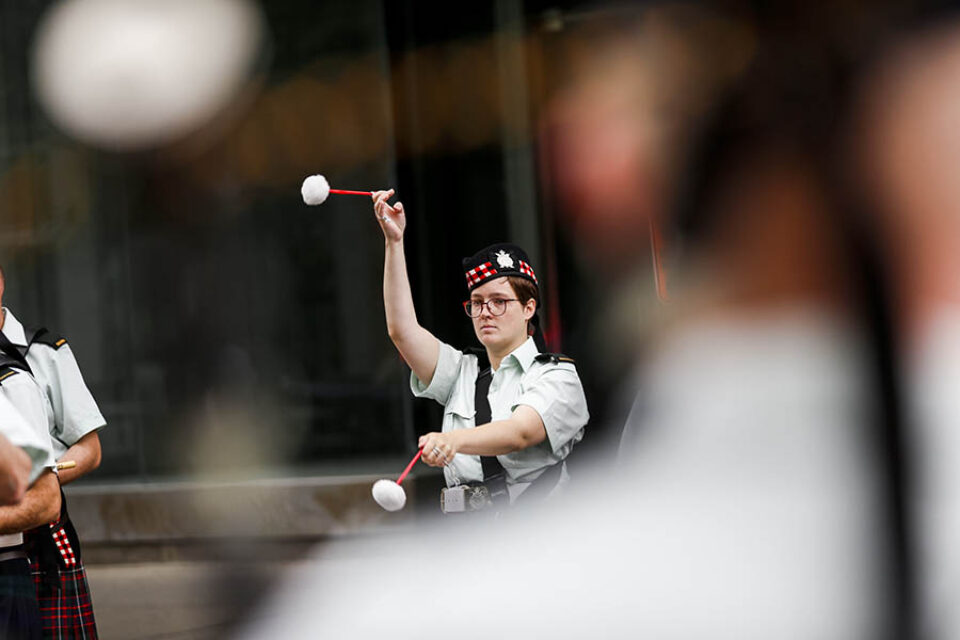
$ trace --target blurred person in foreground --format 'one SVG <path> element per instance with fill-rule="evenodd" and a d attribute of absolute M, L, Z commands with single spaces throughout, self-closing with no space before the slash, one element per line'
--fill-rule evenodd
<path fill-rule="evenodd" d="M 886 396 L 881 319 L 874 314 L 871 268 L 861 254 L 864 237 L 848 219 L 847 196 L 834 188 L 837 122 L 845 107 L 843 69 L 823 45 L 790 34 L 766 35 L 708 13 L 699 17 L 687 8 L 664 8 L 651 12 L 646 29 L 659 41 L 632 78 L 612 71 L 629 63 L 627 55 L 599 67 L 565 93 L 553 116 L 556 183 L 573 228 L 596 227 L 580 244 L 598 270 L 633 246 L 632 266 L 620 259 L 617 274 L 639 273 L 649 283 L 645 219 L 659 223 L 669 239 L 669 302 L 657 305 L 650 286 L 609 299 L 613 313 L 595 320 L 595 336 L 608 341 L 607 353 L 633 358 L 634 376 L 622 391 L 632 402 L 619 456 L 638 493 L 674 497 L 677 505 L 703 504 L 689 519 L 689 531 L 712 531 L 696 542 L 715 537 L 756 541 L 745 549 L 776 545 L 784 552 L 763 570 L 744 552 L 743 587 L 776 604 L 766 616 L 758 606 L 754 622 L 778 631 L 776 610 L 794 615 L 811 606 L 826 612 L 796 629 L 820 625 L 834 633 L 846 624 L 855 637 L 869 637 L 868 629 L 887 629 L 892 637 L 905 622 L 899 606 L 902 507 L 897 496 L 896 461 L 888 461 L 888 415 L 897 412 Z M 726 499 L 741 509 L 714 529 L 706 522 Z M 693 126 L 716 87 L 729 87 L 720 106 L 709 109 L 705 125 Z M 725 80 L 746 55 L 753 68 L 731 89 Z M 624 187 L 625 169 L 641 172 L 635 191 Z M 678 153 L 686 137 L 698 129 L 689 154 Z M 719 553 L 695 572 L 724 565 Z M 635 217 L 629 224 L 619 221 L 629 209 Z M 697 47 L 703 33 L 714 46 Z M 724 600 L 705 588 L 696 593 Z"/>
<path fill-rule="evenodd" d="M 418 323 L 406 270 L 403 242 L 406 220 L 402 203 L 387 204 L 393 190 L 374 193 L 374 209 L 385 238 L 384 303 L 389 335 L 412 372 L 411 387 L 416 396 L 434 399 L 444 406 L 442 432 L 427 433 L 418 440 L 424 463 L 443 467 L 448 486 L 440 503 L 445 512 L 473 510 L 459 497 L 453 502 L 458 485 L 465 484 L 481 489 L 481 493 L 467 489 L 477 502 L 498 513 L 522 497 L 524 502 L 551 495 L 567 483 L 564 460 L 583 435 L 588 416 L 585 398 L 573 361 L 559 354 L 542 353 L 534 338 L 539 297 L 538 279 L 526 253 L 514 244 L 502 243 L 488 247 L 462 262 L 470 299 L 462 304 L 484 349 L 466 353 L 442 342 Z"/>
<path fill-rule="evenodd" d="M 862 191 L 870 218 L 889 260 L 904 371 L 911 444 L 914 456 L 912 504 L 917 533 L 915 548 L 918 563 L 919 629 L 921 638 L 960 638 L 960 609 L 955 605 L 960 594 L 960 359 L 960 180 L 956 177 L 960 159 L 960 129 L 957 125 L 960 108 L 960 24 L 955 14 L 935 27 L 925 22 L 899 35 L 863 86 L 859 110 L 853 115 L 857 130 L 851 164 L 860 174 L 854 177 Z"/>
<path fill-rule="evenodd" d="M 58 498 L 56 512 L 44 522 L 35 524 L 25 537 L 43 620 L 44 638 L 97 638 L 97 632 L 90 591 L 82 559 L 79 538 L 67 512 L 67 501 L 60 487 L 96 469 L 101 462 L 101 449 L 98 432 L 105 426 L 105 420 L 84 381 L 78 365 L 67 340 L 43 328 L 27 329 L 2 302 L 5 285 L 2 268 L 0 271 L 0 345 L 4 355 L 18 362 L 37 381 L 49 419 L 43 423 L 57 461 L 68 460 L 76 463 L 75 468 L 62 470 L 55 488 Z"/>
<path fill-rule="evenodd" d="M 12 443 L 3 433 L 11 429 L 9 415 L 3 415 L 0 420 L 8 424 L 0 427 L 0 506 L 17 504 L 21 500 L 28 486 L 31 470 L 31 457 L 23 448 Z"/>
<path fill-rule="evenodd" d="M 47 469 L 50 455 L 50 446 L 46 439 L 40 436 L 9 401 L 5 394 L 0 393 L 0 506 L 16 505 L 22 500 L 29 486 Z"/>
<path fill-rule="evenodd" d="M 704 560 L 696 575 L 714 571 L 736 578 L 735 592 L 756 604 L 725 622 L 727 630 L 742 624 L 750 636 L 868 638 L 898 635 L 901 623 L 891 574 L 897 540 L 891 539 L 891 514 L 882 446 L 880 389 L 863 274 L 843 195 L 834 189 L 835 114 L 843 109 L 843 86 L 836 63 L 822 51 L 774 47 L 759 54 L 754 65 L 709 118 L 682 179 L 678 211 L 685 260 L 671 290 L 671 303 L 661 322 L 647 335 L 635 382 L 638 394 L 624 431 L 620 463 L 642 492 L 692 509 L 681 529 L 693 547 L 718 539 L 730 545 Z M 697 592 L 722 603 L 727 595 L 706 590 Z"/>
<path fill-rule="evenodd" d="M 406 638 L 439 637 L 456 628 L 458 639 L 499 635 L 562 638 L 873 638 L 897 636 L 896 606 L 890 607 L 884 489 L 874 450 L 876 409 L 865 317 L 858 308 L 859 274 L 848 247 L 828 161 L 834 139 L 831 64 L 809 64 L 814 52 L 801 49 L 786 57 L 762 50 L 757 67 L 734 88 L 701 134 L 695 158 L 683 173 L 689 223 L 684 266 L 661 322 L 649 329 L 638 364 L 637 401 L 626 428 L 619 471 L 609 461 L 597 468 L 594 481 L 575 490 L 563 509 L 537 511 L 482 536 L 466 531 L 452 540 L 438 535 L 328 545 L 278 597 L 284 608 L 265 613 L 245 638 L 292 633 L 311 623 L 319 635 Z M 477 609 L 459 594 L 447 598 L 426 570 L 441 558 L 470 581 L 470 593 L 497 593 L 496 605 Z M 402 623 L 414 612 L 427 612 L 428 625 Z M 504 579 L 523 566 L 523 580 Z"/>

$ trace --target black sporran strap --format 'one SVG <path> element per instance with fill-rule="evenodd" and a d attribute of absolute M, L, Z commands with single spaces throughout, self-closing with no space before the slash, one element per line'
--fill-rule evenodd
<path fill-rule="evenodd" d="M 488 423 L 492 420 L 492 411 L 489 403 L 488 394 L 492 378 L 492 369 L 488 366 L 479 371 L 475 386 L 475 425 L 479 426 Z M 505 470 L 496 456 L 480 456 L 485 481 L 495 476 L 504 474 Z"/>

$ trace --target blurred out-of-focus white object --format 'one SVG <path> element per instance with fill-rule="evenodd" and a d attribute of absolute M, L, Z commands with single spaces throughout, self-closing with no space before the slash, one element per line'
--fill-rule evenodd
<path fill-rule="evenodd" d="M 384 509 L 388 511 L 397 511 L 403 508 L 406 502 L 406 495 L 404 490 L 400 485 L 393 481 L 388 479 L 382 479 L 373 484 L 372 490 L 372 494 L 375 501 Z"/>
<path fill-rule="evenodd" d="M 930 321 L 924 336 L 911 354 L 908 369 L 910 424 L 914 426 L 918 493 L 913 506 L 919 533 L 917 555 L 920 563 L 921 629 L 925 638 L 953 638 L 960 629 L 960 613 L 954 605 L 960 589 L 960 543 L 956 540 L 960 527 L 960 506 L 958 500 L 960 476 L 960 397 L 956 388 L 960 375 L 960 308 L 942 310 L 938 316 Z"/>
<path fill-rule="evenodd" d="M 304 202 L 308 205 L 318 205 L 323 203 L 329 195 L 330 191 L 329 183 L 323 175 L 316 174 L 307 177 L 302 184 L 301 192 Z"/>
<path fill-rule="evenodd" d="M 264 41 L 264 23 L 259 8 L 245 0 L 66 0 L 53 6 L 41 21 L 36 34 L 32 54 L 32 73 L 36 95 L 52 120 L 67 133 L 90 145 L 119 150 L 134 150 L 160 145 L 181 138 L 208 123 L 236 97 L 251 75 Z"/>

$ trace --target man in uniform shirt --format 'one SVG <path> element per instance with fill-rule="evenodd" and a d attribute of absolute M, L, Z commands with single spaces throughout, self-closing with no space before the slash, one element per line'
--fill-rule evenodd
<path fill-rule="evenodd" d="M 0 267 L 0 342 L 7 352 L 20 353 L 46 396 L 50 412 L 49 431 L 55 459 L 75 461 L 76 467 L 60 472 L 60 485 L 66 484 L 97 468 L 102 458 L 98 432 L 105 425 L 105 421 L 84 381 L 78 365 L 66 340 L 44 331 L 28 331 L 2 303 L 4 288 L 3 272 Z M 65 637 L 96 638 L 97 634 L 89 588 L 80 554 L 79 540 L 69 518 L 64 499 L 62 511 L 47 526 L 30 533 L 31 561 L 43 618 L 45 636 L 59 638 Z"/>
<path fill-rule="evenodd" d="M 46 524 L 59 517 L 61 505 L 61 494 L 55 471 L 56 465 L 49 443 L 47 402 L 39 386 L 29 373 L 11 364 L 14 360 L 4 354 L 0 365 L 0 395 L 25 422 L 27 426 L 47 448 L 40 460 L 38 476 L 18 504 L 0 508 L 0 638 L 42 638 L 41 616 L 25 544 L 24 532 Z"/>

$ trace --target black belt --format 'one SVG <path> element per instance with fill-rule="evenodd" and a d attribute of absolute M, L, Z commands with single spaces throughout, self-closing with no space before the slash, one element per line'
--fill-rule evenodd
<path fill-rule="evenodd" d="M 28 556 L 22 544 L 11 547 L 0 548 L 0 562 L 19 559 L 27 559 Z"/>
<path fill-rule="evenodd" d="M 485 473 L 485 479 L 479 483 L 467 483 L 473 486 L 482 486 L 487 488 L 491 500 L 495 506 L 501 509 L 509 507 L 510 501 L 506 481 L 506 474 L 503 472 L 487 477 Z"/>

